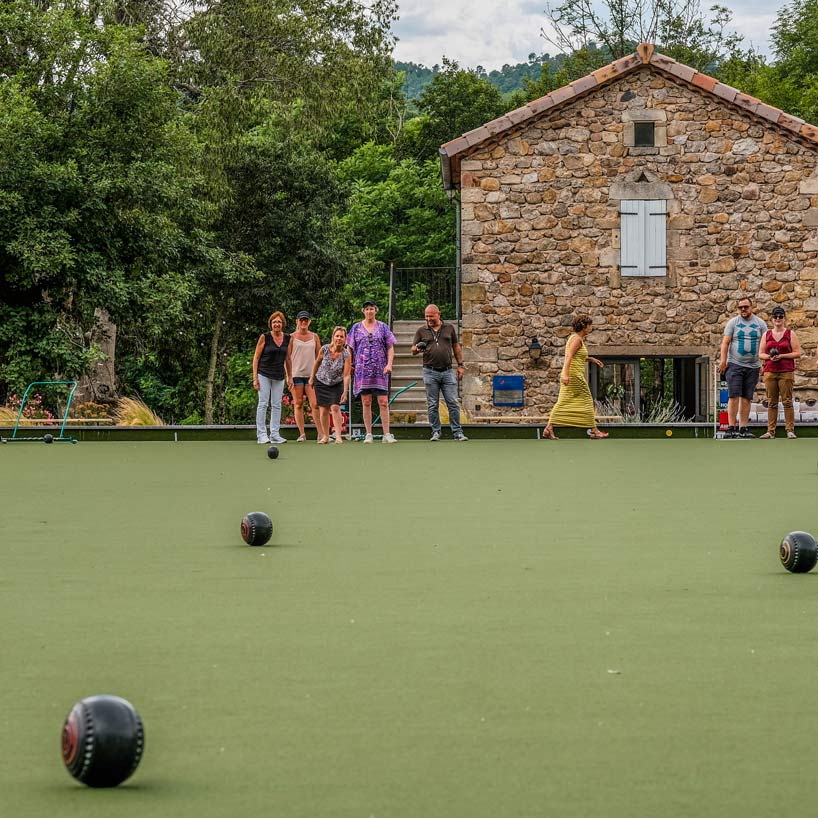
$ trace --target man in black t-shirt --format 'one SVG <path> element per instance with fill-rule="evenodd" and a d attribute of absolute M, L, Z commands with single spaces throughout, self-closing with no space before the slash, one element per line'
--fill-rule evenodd
<path fill-rule="evenodd" d="M 431 441 L 441 440 L 441 424 L 439 412 L 439 403 L 441 391 L 448 409 L 453 438 L 457 441 L 467 441 L 461 426 L 457 383 L 463 376 L 463 355 L 454 326 L 442 322 L 440 311 L 436 305 L 430 304 L 425 309 L 425 326 L 418 329 L 415 334 L 411 350 L 413 355 L 423 354 L 423 376 L 427 399 L 429 421 L 432 428 Z"/>

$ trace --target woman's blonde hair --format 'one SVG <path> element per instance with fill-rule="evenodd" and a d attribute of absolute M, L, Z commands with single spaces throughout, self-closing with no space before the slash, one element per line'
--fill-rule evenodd
<path fill-rule="evenodd" d="M 331 335 L 331 340 L 332 338 L 338 330 L 342 331 L 344 335 L 345 340 L 347 336 L 347 331 L 345 327 L 341 326 L 337 326 L 333 328 Z"/>
<path fill-rule="evenodd" d="M 274 319 L 279 318 L 282 323 L 283 328 L 286 324 L 286 319 L 284 313 L 280 311 L 274 311 L 269 317 L 267 321 L 267 325 L 271 328 L 272 323 Z"/>

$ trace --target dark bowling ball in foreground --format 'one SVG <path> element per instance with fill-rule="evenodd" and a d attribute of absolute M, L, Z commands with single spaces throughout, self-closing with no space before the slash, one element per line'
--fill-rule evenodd
<path fill-rule="evenodd" d="M 269 517 L 264 512 L 250 512 L 242 519 L 241 526 L 241 536 L 248 545 L 257 546 L 261 546 L 265 544 L 270 540 L 273 530 L 273 524 Z"/>
<path fill-rule="evenodd" d="M 795 531 L 786 535 L 780 545 L 779 554 L 782 565 L 789 571 L 795 573 L 807 573 L 818 563 L 818 544 L 811 534 L 801 531 Z"/>
<path fill-rule="evenodd" d="M 73 777 L 90 787 L 101 788 L 117 786 L 131 776 L 140 762 L 144 748 L 144 730 L 142 722 L 134 707 L 127 700 L 111 695 L 97 695 L 82 700 L 75 704 L 65 720 L 62 735 L 62 755 L 65 766 Z"/>
<path fill-rule="evenodd" d="M 43 439 L 44 443 L 49 444 L 53 443 L 53 436 L 50 434 L 44 434 Z"/>
<path fill-rule="evenodd" d="M 275 446 L 270 446 L 267 451 L 267 454 L 270 459 L 277 459 L 279 455 L 279 449 Z"/>

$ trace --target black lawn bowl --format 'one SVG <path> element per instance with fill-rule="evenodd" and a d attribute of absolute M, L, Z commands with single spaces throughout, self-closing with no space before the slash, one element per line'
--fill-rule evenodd
<path fill-rule="evenodd" d="M 273 445 L 267 449 L 267 456 L 271 459 L 277 459 L 279 455 L 279 451 L 277 447 Z"/>
<path fill-rule="evenodd" d="M 98 695 L 83 699 L 75 704 L 65 720 L 62 733 L 62 755 L 64 764 L 71 775 L 79 781 L 92 788 L 104 788 L 115 787 L 130 777 L 139 765 L 144 749 L 145 738 L 143 724 L 135 708 L 127 700 L 111 695 Z"/>
<path fill-rule="evenodd" d="M 818 544 L 811 534 L 801 531 L 794 531 L 786 535 L 780 545 L 779 554 L 782 565 L 789 571 L 793 573 L 807 573 L 818 563 Z"/>
<path fill-rule="evenodd" d="M 47 444 L 49 444 L 53 443 L 53 436 L 50 434 L 45 434 L 43 437 L 43 442 Z"/>
<path fill-rule="evenodd" d="M 250 512 L 242 519 L 241 526 L 241 534 L 243 539 L 248 545 L 255 546 L 263 546 L 270 540 L 273 530 L 273 525 L 271 520 L 264 512 Z"/>

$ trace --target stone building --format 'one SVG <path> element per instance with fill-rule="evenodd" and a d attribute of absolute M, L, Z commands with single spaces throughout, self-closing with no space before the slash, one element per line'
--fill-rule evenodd
<path fill-rule="evenodd" d="M 606 362 L 605 370 L 589 372 L 596 399 L 611 398 L 645 410 L 656 385 L 671 379 L 673 396 L 688 417 L 703 420 L 712 409 L 711 375 L 725 322 L 736 313 L 736 298 L 749 293 L 765 321 L 773 305 L 783 304 L 804 345 L 795 394 L 815 405 L 818 299 L 818 129 L 654 51 L 653 45 L 641 44 L 636 52 L 440 147 L 444 186 L 460 192 L 462 339 L 468 364 L 463 386 L 463 403 L 470 416 L 546 414 L 556 396 L 564 346 L 574 312 L 589 312 L 595 320 L 588 351 Z M 514 410 L 493 406 L 494 376 L 525 376 L 525 406 Z"/>

